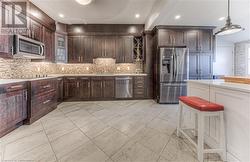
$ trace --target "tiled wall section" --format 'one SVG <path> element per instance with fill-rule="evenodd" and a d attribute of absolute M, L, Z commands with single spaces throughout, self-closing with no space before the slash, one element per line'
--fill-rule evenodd
<path fill-rule="evenodd" d="M 38 75 L 62 74 L 82 74 L 105 73 L 141 73 L 143 72 L 142 67 L 140 63 L 130 64 L 115 64 L 115 60 L 111 59 L 98 59 L 94 60 L 94 64 L 58 64 L 43 62 L 31 62 L 30 60 L 24 59 L 4 59 L 0 58 L 0 79 L 23 78 L 32 78 Z"/>

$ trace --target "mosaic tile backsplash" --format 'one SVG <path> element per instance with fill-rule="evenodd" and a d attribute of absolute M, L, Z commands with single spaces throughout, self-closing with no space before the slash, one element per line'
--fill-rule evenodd
<path fill-rule="evenodd" d="M 119 73 L 123 74 L 128 73 L 141 73 L 143 72 L 142 65 L 141 63 L 132 63 L 128 64 L 126 63 L 120 64 L 116 64 L 114 59 L 108 58 L 98 58 L 93 60 L 93 64 L 59 64 L 44 62 L 31 62 L 31 60 L 27 59 L 6 59 L 0 58 L 0 79 L 8 79 L 29 78 L 33 78 L 37 76 L 38 75 L 43 76 L 41 75 L 62 74 L 92 74 L 99 73 Z"/>

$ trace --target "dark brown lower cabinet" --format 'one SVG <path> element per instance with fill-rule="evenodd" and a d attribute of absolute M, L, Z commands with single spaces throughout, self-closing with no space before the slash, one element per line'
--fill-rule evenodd
<path fill-rule="evenodd" d="M 102 88 L 103 94 L 103 98 L 106 99 L 111 99 L 115 98 L 115 78 L 113 77 L 104 77 L 103 80 L 102 85 L 103 83 L 103 90 Z"/>
<path fill-rule="evenodd" d="M 134 79 L 134 87 L 133 85 L 134 93 L 134 98 L 139 99 L 147 97 L 145 95 L 145 77 L 143 76 L 135 76 Z"/>
<path fill-rule="evenodd" d="M 59 103 L 63 102 L 63 78 L 61 77 L 59 78 L 57 78 L 57 102 Z"/>
<path fill-rule="evenodd" d="M 103 86 L 102 77 L 91 77 L 91 98 L 94 99 L 100 99 L 104 96 L 102 95 L 103 93 Z"/>
<path fill-rule="evenodd" d="M 11 84 L 0 86 L 0 137 L 4 136 L 4 135 L 13 130 L 19 126 L 22 125 L 23 121 L 27 118 L 27 85 L 24 81 L 23 83 L 19 83 Z"/>
<path fill-rule="evenodd" d="M 37 120 L 48 113 L 53 110 L 57 107 L 57 79 L 45 79 L 41 80 L 31 81 L 29 83 L 30 91 L 28 95 L 28 116 L 26 122 L 26 123 L 30 124 Z M 38 92 L 39 93 L 34 93 L 34 92 Z"/>
<path fill-rule="evenodd" d="M 65 78 L 64 79 L 64 100 L 68 100 L 77 98 L 78 94 L 77 95 L 78 83 L 79 85 L 77 78 L 78 77 L 67 77 Z"/>
<path fill-rule="evenodd" d="M 82 100 L 89 100 L 90 98 L 90 87 L 91 89 L 90 84 L 91 84 L 90 82 L 90 78 L 88 77 L 80 77 L 79 79 L 78 77 L 79 86 L 79 90 L 78 88 L 79 92 L 79 98 Z"/>

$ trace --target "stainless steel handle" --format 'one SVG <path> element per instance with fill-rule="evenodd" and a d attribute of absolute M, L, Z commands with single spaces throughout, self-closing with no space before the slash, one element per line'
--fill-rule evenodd
<path fill-rule="evenodd" d="M 41 51 L 41 55 L 44 55 L 44 46 L 42 45 L 40 45 Z"/>
<path fill-rule="evenodd" d="M 51 87 L 51 85 L 46 85 L 42 87 L 44 88 L 42 89 L 49 88 Z"/>
<path fill-rule="evenodd" d="M 101 89 L 103 86 L 101 81 L 101 83 Z"/>
<path fill-rule="evenodd" d="M 52 100 L 46 100 L 48 101 L 44 101 L 43 104 L 46 104 L 50 102 Z"/>
<path fill-rule="evenodd" d="M 90 88 L 90 82 L 88 82 L 88 88 Z"/>
<path fill-rule="evenodd" d="M 11 86 L 10 89 L 22 88 L 24 86 L 22 85 L 18 85 L 14 86 Z"/>
<path fill-rule="evenodd" d="M 69 80 L 75 80 L 77 78 L 66 78 Z"/>
<path fill-rule="evenodd" d="M 77 82 L 77 88 L 79 88 L 79 82 Z"/>

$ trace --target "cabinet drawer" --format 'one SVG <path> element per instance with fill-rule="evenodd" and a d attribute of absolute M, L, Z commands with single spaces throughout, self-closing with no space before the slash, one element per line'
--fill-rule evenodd
<path fill-rule="evenodd" d="M 39 95 L 41 93 L 45 93 L 55 89 L 56 84 L 56 80 L 47 80 L 43 81 L 39 81 L 31 82 L 31 95 L 32 97 L 36 95 Z"/>
<path fill-rule="evenodd" d="M 142 83 L 138 83 L 134 85 L 134 88 L 137 89 L 144 89 L 144 82 Z"/>
<path fill-rule="evenodd" d="M 36 116 L 43 113 L 47 112 L 47 109 L 49 109 L 53 106 L 57 104 L 57 100 L 56 91 L 54 91 L 56 90 L 52 91 L 45 95 L 38 96 L 31 101 L 31 114 L 32 116 Z"/>
<path fill-rule="evenodd" d="M 137 98 L 143 98 L 145 96 L 145 92 L 144 89 L 134 89 L 134 97 Z"/>
<path fill-rule="evenodd" d="M 4 93 L 9 92 L 17 91 L 25 89 L 27 89 L 27 85 L 26 82 L 19 82 L 21 83 L 17 83 L 9 84 L 5 85 L 0 88 L 0 93 Z"/>

